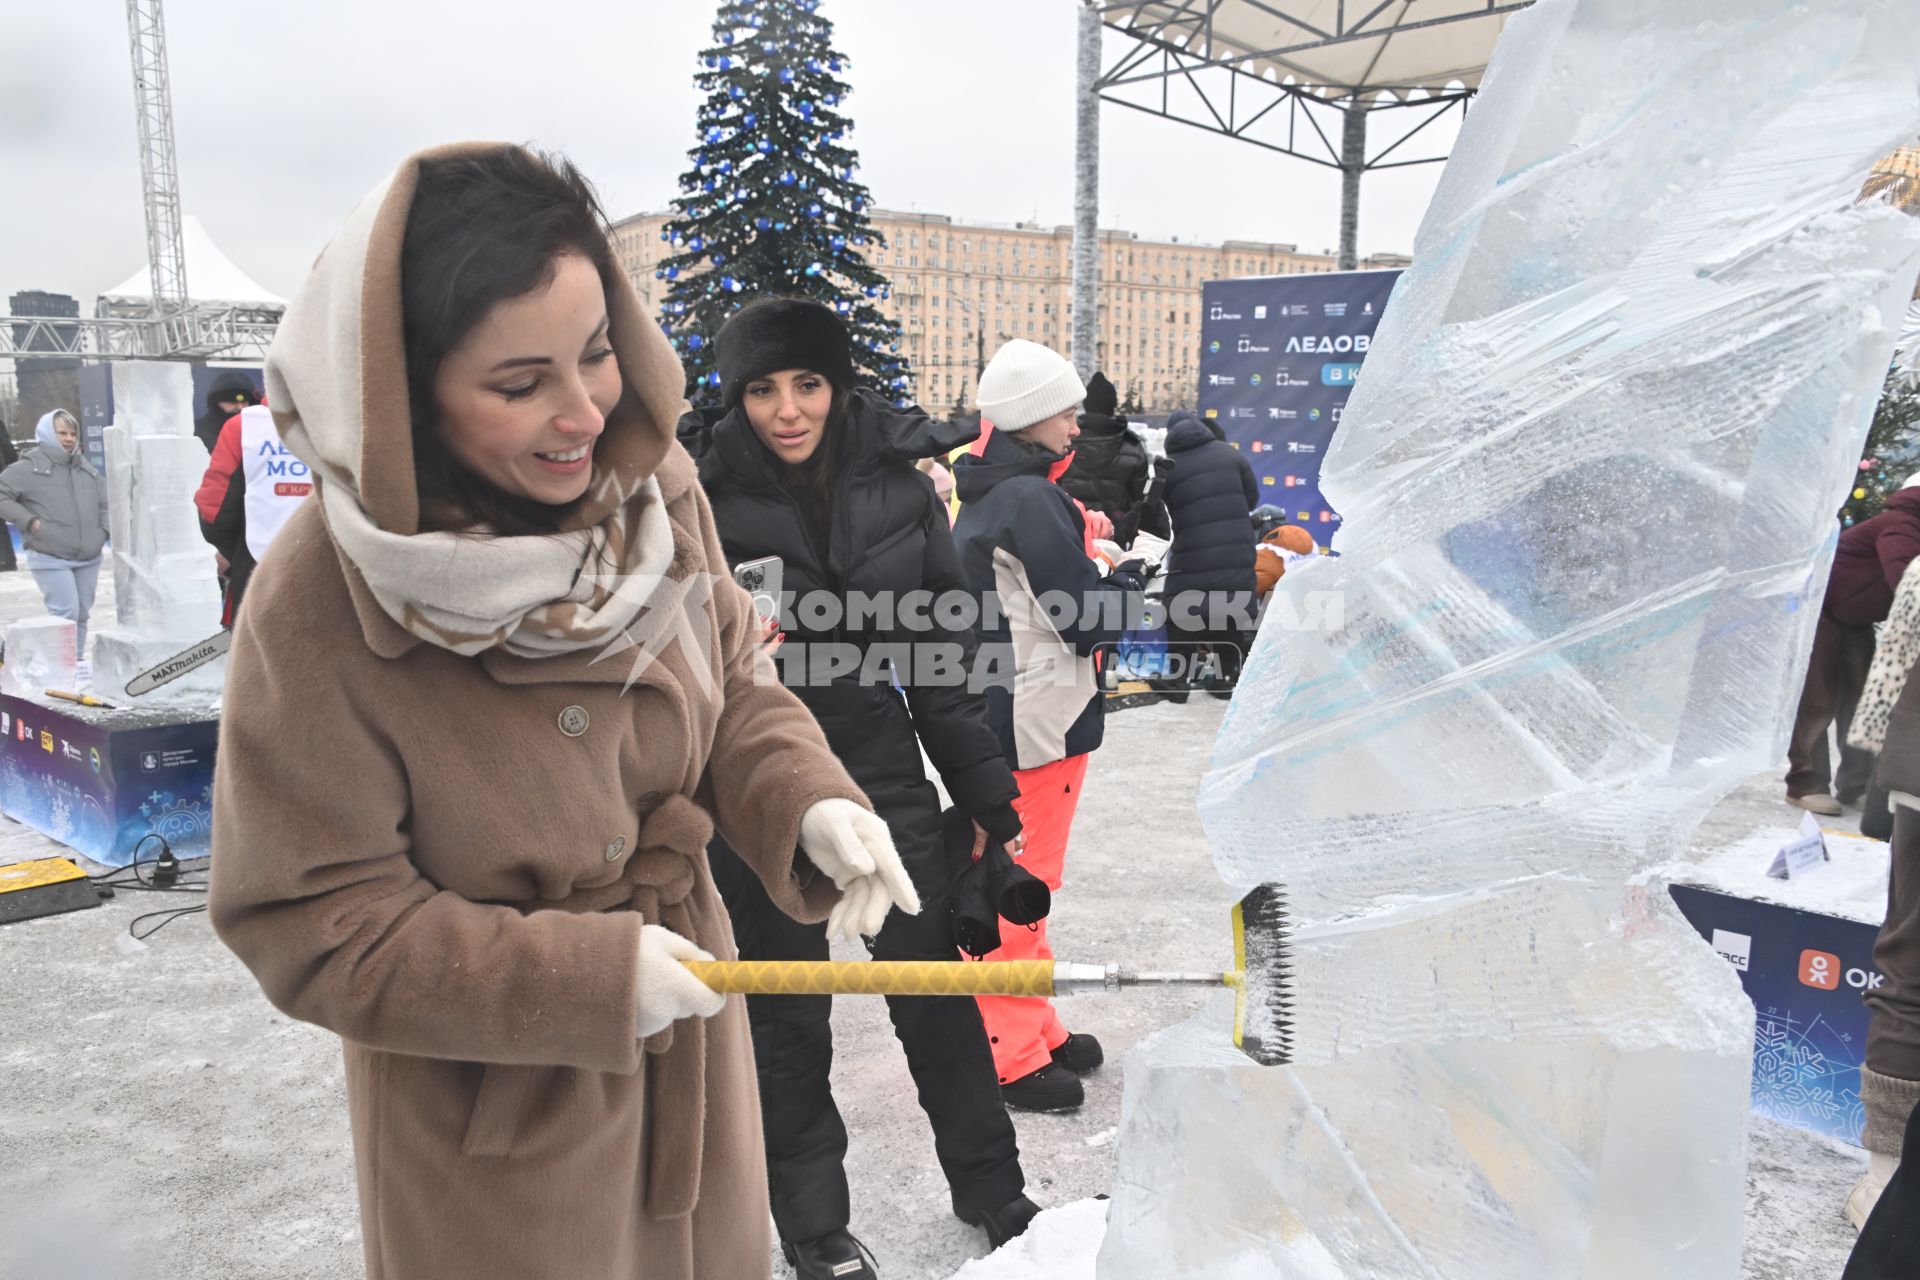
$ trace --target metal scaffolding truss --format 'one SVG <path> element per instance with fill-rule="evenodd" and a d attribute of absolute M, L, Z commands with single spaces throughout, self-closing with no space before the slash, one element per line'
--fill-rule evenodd
<path fill-rule="evenodd" d="M 1359 161 L 1362 171 L 1435 163 L 1445 155 L 1412 155 L 1401 149 L 1435 122 L 1463 106 L 1475 90 L 1485 57 L 1466 56 L 1457 67 L 1423 58 L 1414 74 L 1395 56 L 1413 35 L 1428 41 L 1452 28 L 1490 49 L 1492 25 L 1526 6 L 1531 0 L 1456 0 L 1447 12 L 1423 18 L 1413 15 L 1436 7 L 1407 0 L 1342 0 L 1314 5 L 1260 3 L 1256 0 L 1102 0 L 1100 11 L 1104 25 L 1135 42 L 1096 82 L 1103 100 L 1235 138 L 1333 169 L 1346 168 L 1341 121 L 1323 122 L 1315 108 L 1376 113 L 1398 109 L 1416 116 L 1415 122 Z M 1227 18 L 1262 17 L 1283 42 L 1249 41 L 1245 20 L 1230 29 Z M 1313 9 L 1331 9 L 1332 21 L 1322 26 L 1301 15 Z"/>
<path fill-rule="evenodd" d="M 153 288 L 153 310 L 156 315 L 186 308 L 189 296 L 182 233 L 178 177 L 172 122 L 169 73 L 160 0 L 127 0 L 127 7 L 149 257 Z"/>
<path fill-rule="evenodd" d="M 142 359 L 264 358 L 278 328 L 278 311 L 198 306 L 157 318 L 0 317 L 0 359 L 23 360 L 39 358 Z"/>

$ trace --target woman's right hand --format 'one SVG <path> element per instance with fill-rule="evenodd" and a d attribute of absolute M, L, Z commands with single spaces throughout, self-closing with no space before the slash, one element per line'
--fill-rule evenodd
<path fill-rule="evenodd" d="M 724 1007 L 727 998 L 700 981 L 680 962 L 688 960 L 712 961 L 715 957 L 683 937 L 661 926 L 643 923 L 639 945 L 639 968 L 636 995 L 635 1037 L 645 1039 L 681 1019 L 691 1017 L 712 1017 Z"/>

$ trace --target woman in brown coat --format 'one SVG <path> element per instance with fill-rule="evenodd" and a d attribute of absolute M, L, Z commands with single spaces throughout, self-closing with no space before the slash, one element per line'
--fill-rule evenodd
<path fill-rule="evenodd" d="M 391 1278 L 766 1277 L 771 1248 L 756 1088 L 744 1007 L 697 982 L 678 961 L 734 953 L 703 850 L 717 828 L 784 910 L 852 935 L 917 904 L 885 830 L 760 651 L 752 604 L 732 583 L 690 459 L 673 441 L 684 375 L 613 260 L 593 195 L 570 166 L 508 146 L 475 143 L 415 155 L 363 202 L 325 250 L 281 326 L 266 373 L 281 436 L 319 482 L 257 569 L 233 643 L 216 782 L 211 918 L 277 1007 L 342 1035 L 368 1274 Z"/>

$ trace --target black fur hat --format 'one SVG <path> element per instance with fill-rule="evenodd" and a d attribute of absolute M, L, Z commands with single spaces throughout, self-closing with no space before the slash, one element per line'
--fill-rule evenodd
<path fill-rule="evenodd" d="M 777 298 L 753 302 L 728 320 L 717 337 L 715 353 L 723 401 L 728 410 L 738 407 L 750 382 L 785 369 L 806 369 L 824 376 L 839 395 L 847 393 L 855 385 L 850 336 L 845 323 L 827 306 L 807 299 Z"/>

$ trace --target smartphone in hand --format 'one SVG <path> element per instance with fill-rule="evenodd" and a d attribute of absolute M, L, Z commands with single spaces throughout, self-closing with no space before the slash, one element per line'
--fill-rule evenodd
<path fill-rule="evenodd" d="M 756 614 L 764 621 L 777 622 L 779 618 L 783 575 L 783 560 L 776 555 L 740 563 L 733 570 L 735 581 L 752 596 Z"/>

